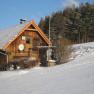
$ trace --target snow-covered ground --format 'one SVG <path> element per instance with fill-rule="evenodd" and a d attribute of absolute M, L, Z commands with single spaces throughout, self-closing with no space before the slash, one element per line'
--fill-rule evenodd
<path fill-rule="evenodd" d="M 74 45 L 73 48 L 74 49 L 72 54 L 71 61 L 68 63 L 60 65 L 54 67 L 44 68 L 36 67 L 32 69 L 28 70 L 9 71 L 5 72 L 0 72 L 0 94 L 94 94 L 94 43 L 88 43 L 86 44 L 82 44 Z"/>

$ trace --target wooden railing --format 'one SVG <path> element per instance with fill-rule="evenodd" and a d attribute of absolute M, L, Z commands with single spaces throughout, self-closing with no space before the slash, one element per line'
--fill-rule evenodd
<path fill-rule="evenodd" d="M 34 54 L 38 54 L 38 50 L 33 50 L 35 51 L 29 51 L 19 52 L 15 52 L 15 56 L 19 57 L 22 56 L 20 57 L 30 56 L 32 54 L 33 55 Z"/>
<path fill-rule="evenodd" d="M 23 52 L 25 53 L 22 52 L 20 53 L 15 53 L 15 56 L 29 56 L 29 53 Z"/>

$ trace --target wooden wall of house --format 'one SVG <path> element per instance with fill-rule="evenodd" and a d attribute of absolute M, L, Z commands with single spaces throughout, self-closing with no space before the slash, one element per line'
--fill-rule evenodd
<path fill-rule="evenodd" d="M 7 63 L 7 57 L 1 54 L 0 55 L 0 65 L 3 65 Z"/>
<path fill-rule="evenodd" d="M 46 44 L 44 42 L 38 34 L 37 32 L 30 31 L 26 31 L 23 33 L 18 37 L 16 39 L 13 43 L 9 45 L 9 46 L 6 50 L 8 53 L 9 61 L 11 61 L 15 59 L 26 57 L 34 57 L 39 60 L 39 48 L 38 50 L 37 46 L 44 45 Z M 20 44 L 24 44 L 25 47 L 23 51 L 19 51 L 19 46 Z M 25 36 L 26 38 L 26 40 L 24 40 L 26 41 L 22 40 L 22 36 Z M 30 42 L 29 40 L 30 38 Z"/>

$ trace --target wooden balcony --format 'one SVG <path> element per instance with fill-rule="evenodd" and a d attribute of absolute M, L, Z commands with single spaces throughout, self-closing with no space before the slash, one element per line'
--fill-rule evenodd
<path fill-rule="evenodd" d="M 23 52 L 17 52 L 15 53 L 15 57 L 25 57 L 36 56 L 37 54 L 37 57 L 39 53 L 37 52 L 39 51 L 33 51 L 31 52 L 25 51 Z"/>
<path fill-rule="evenodd" d="M 17 52 L 16 54 L 15 52 L 15 57 L 25 57 L 30 56 L 30 53 L 28 52 Z"/>

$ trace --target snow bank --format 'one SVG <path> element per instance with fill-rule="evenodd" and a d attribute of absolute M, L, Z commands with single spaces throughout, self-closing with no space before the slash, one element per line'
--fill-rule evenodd
<path fill-rule="evenodd" d="M 72 59 L 78 59 L 84 56 L 88 56 L 86 55 L 91 54 L 89 55 L 94 54 L 94 42 L 90 42 L 90 43 L 79 44 L 75 45 L 72 46 L 73 50 L 72 55 Z"/>
<path fill-rule="evenodd" d="M 29 72 L 29 70 L 16 70 L 18 71 L 14 70 L 16 71 L 10 71 L 0 72 L 0 79 L 5 78 L 6 79 L 10 77 L 16 76 L 23 75 Z"/>
<path fill-rule="evenodd" d="M 73 54 L 72 52 L 73 58 L 73 60 L 68 63 L 62 65 L 54 66 L 56 67 L 45 68 L 37 67 L 29 70 L 25 70 L 8 72 L 0 72 L 0 94 L 94 94 L 94 43 L 90 43 L 86 44 L 82 44 L 76 45 L 73 46 L 74 50 Z"/>

